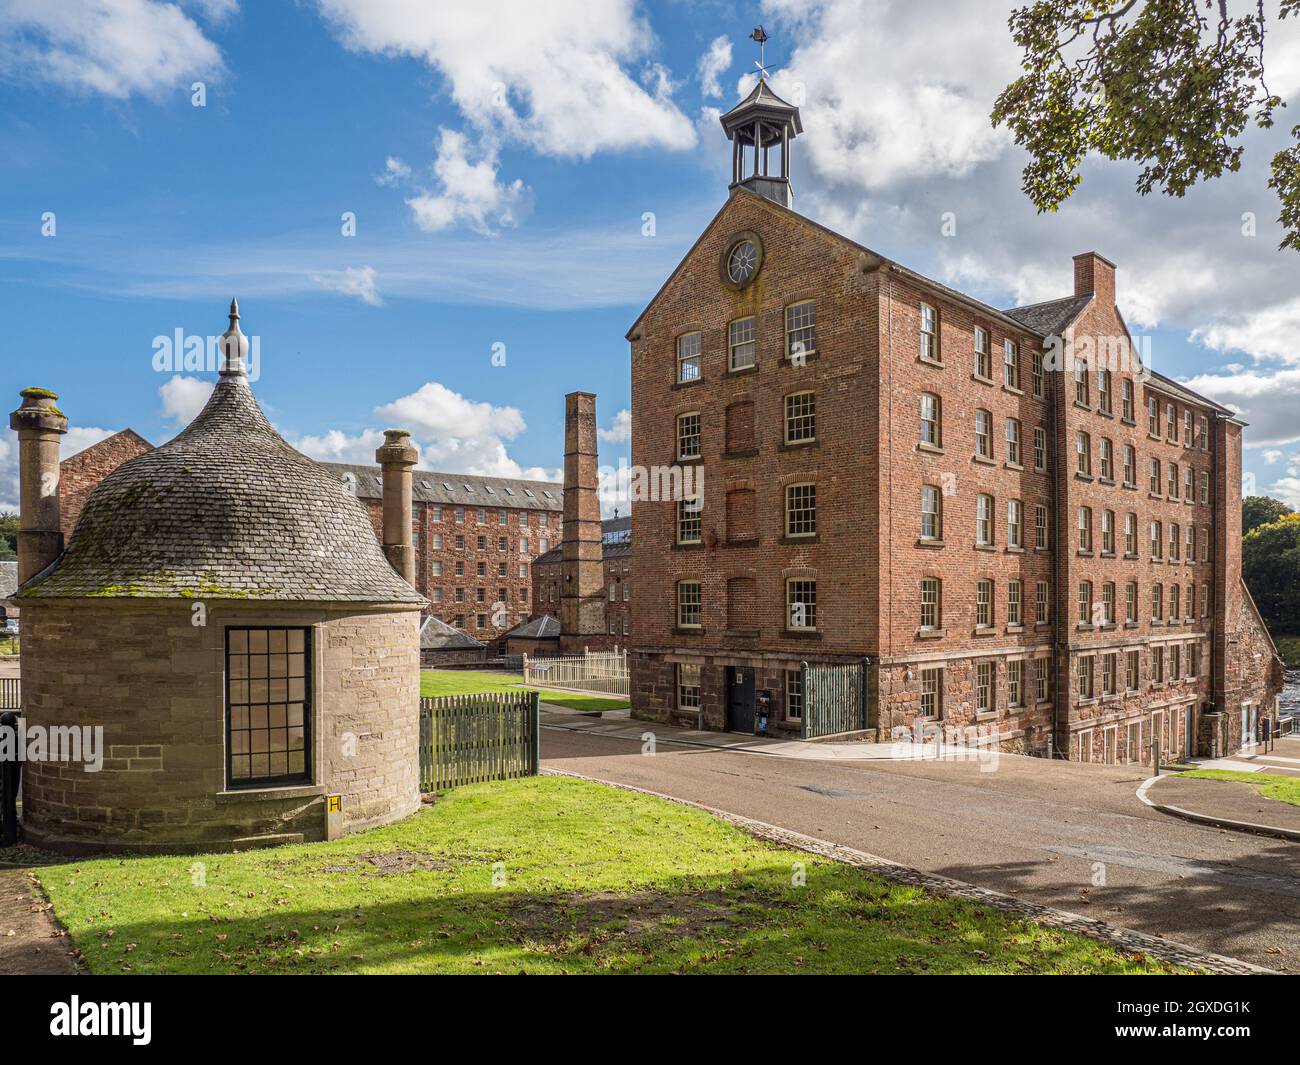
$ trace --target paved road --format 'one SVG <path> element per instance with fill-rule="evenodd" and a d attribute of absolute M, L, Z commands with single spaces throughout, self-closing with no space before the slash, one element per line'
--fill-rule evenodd
<path fill-rule="evenodd" d="M 1003 757 L 991 773 L 972 763 L 856 761 L 816 762 L 659 743 L 655 756 L 642 756 L 640 745 L 630 740 L 549 727 L 542 731 L 543 765 L 643 787 L 833 841 L 920 868 L 1279 969 L 1300 973 L 1300 845 L 1194 825 L 1146 809 L 1133 795 L 1143 776 L 1130 767 L 1090 766 Z"/>

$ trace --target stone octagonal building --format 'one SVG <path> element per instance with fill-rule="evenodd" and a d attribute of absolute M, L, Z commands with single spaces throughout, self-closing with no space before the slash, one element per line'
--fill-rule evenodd
<path fill-rule="evenodd" d="M 49 393 L 29 388 L 11 423 L 19 433 L 23 505 L 19 593 L 23 614 L 22 672 L 27 726 L 102 726 L 104 763 L 99 773 L 73 762 L 28 762 L 23 773 L 23 825 L 30 842 L 62 849 L 210 850 L 323 837 L 395 821 L 418 808 L 419 594 L 394 567 L 410 565 L 409 539 L 380 548 L 363 505 L 342 490 L 336 476 L 289 446 L 271 426 L 251 393 L 244 366 L 247 347 L 233 302 L 219 382 L 201 414 L 174 440 L 123 464 L 94 489 L 64 551 L 57 525 L 58 438 L 68 426 Z M 392 432 L 380 455 L 387 488 L 399 502 L 415 456 L 404 433 Z M 326 796 L 341 796 L 341 811 L 328 817 Z"/>

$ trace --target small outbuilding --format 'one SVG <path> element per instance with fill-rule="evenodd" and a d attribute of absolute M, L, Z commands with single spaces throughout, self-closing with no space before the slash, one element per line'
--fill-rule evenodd
<path fill-rule="evenodd" d="M 484 662 L 487 656 L 487 644 L 434 616 L 426 616 L 422 621 L 420 633 L 420 646 L 421 664 L 426 668 L 437 668 L 441 666 L 473 664 Z"/>
<path fill-rule="evenodd" d="M 68 424 L 49 391 L 28 388 L 10 423 L 19 435 L 23 529 L 18 546 L 23 622 L 21 661 L 26 727 L 102 729 L 102 766 L 96 771 L 82 759 L 28 761 L 23 774 L 23 833 L 35 844 L 66 850 L 209 850 L 318 839 L 395 821 L 419 808 L 418 719 L 421 597 L 410 584 L 409 478 L 416 457 L 407 434 L 390 430 L 377 458 L 384 467 L 386 515 L 401 513 L 379 546 L 365 509 L 330 472 L 286 443 L 270 424 L 250 390 L 237 304 L 232 303 L 219 380 L 203 411 L 175 439 L 122 463 L 93 489 L 64 550 L 56 496 L 44 490 L 58 479 L 58 441 Z"/>

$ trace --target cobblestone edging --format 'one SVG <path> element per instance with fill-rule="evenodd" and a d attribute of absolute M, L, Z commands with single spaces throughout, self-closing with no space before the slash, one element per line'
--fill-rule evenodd
<path fill-rule="evenodd" d="M 1217 974 L 1250 975 L 1280 975 L 1276 970 L 1204 951 L 1185 944 L 1066 911 L 1033 903 L 996 891 L 901 865 L 891 860 L 701 804 L 640 787 L 608 781 L 574 772 L 545 768 L 542 775 L 570 777 L 603 784 L 701 810 L 730 823 L 760 839 L 871 871 L 882 877 L 939 895 L 963 899 L 1050 927 L 1074 932 L 1126 951 L 1139 951 L 1164 962 Z"/>

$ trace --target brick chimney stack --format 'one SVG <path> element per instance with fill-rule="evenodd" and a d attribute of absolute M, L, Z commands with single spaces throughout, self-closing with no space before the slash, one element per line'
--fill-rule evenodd
<path fill-rule="evenodd" d="M 1094 251 L 1078 254 L 1074 258 L 1075 296 L 1095 295 L 1100 304 L 1113 306 L 1115 302 L 1116 288 L 1115 278 L 1116 272 L 1116 265 Z"/>
<path fill-rule="evenodd" d="M 60 466 L 60 437 L 67 432 L 68 421 L 56 405 L 57 394 L 42 388 L 28 388 L 21 391 L 22 405 L 10 415 L 10 427 L 17 433 L 19 442 L 20 518 L 18 538 L 18 582 L 24 583 L 56 560 L 63 551 L 63 536 L 61 530 L 59 492 Z"/>
<path fill-rule="evenodd" d="M 574 392 L 566 395 L 560 618 L 562 650 L 581 649 L 589 637 L 604 633 L 603 586 L 604 582 L 600 508 L 598 493 L 598 460 L 595 395 L 584 392 Z"/>
<path fill-rule="evenodd" d="M 412 529 L 413 491 L 412 469 L 418 461 L 418 450 L 411 444 L 409 431 L 390 429 L 384 432 L 385 442 L 376 452 L 376 461 L 382 468 L 382 548 L 391 565 L 410 585 L 415 586 L 416 571 Z"/>

